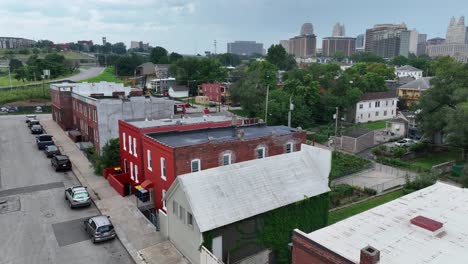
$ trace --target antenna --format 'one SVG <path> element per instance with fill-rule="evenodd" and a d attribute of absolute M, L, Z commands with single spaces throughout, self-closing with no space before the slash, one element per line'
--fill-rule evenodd
<path fill-rule="evenodd" d="M 214 55 L 218 54 L 217 53 L 217 41 L 215 38 L 214 43 Z"/>

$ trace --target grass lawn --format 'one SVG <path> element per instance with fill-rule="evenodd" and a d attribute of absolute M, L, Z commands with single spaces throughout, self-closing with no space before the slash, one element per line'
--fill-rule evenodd
<path fill-rule="evenodd" d="M 340 152 L 334 151 L 332 157 L 332 166 L 330 176 L 331 180 L 351 174 L 358 172 L 370 167 L 370 161 L 359 156 L 347 154 Z"/>
<path fill-rule="evenodd" d="M 234 114 L 240 116 L 244 117 L 248 117 L 249 116 L 247 111 L 246 111 L 242 109 L 230 109 L 229 111 Z"/>
<path fill-rule="evenodd" d="M 110 82 L 122 83 L 123 81 L 116 76 L 114 67 L 107 67 L 102 73 L 94 77 L 82 81 L 80 82 L 85 82 L 94 83 L 103 81 Z"/>
<path fill-rule="evenodd" d="M 328 225 L 330 225 L 347 218 L 365 211 L 383 204 L 396 199 L 405 195 L 402 190 L 398 190 L 393 192 L 380 196 L 370 200 L 353 205 L 349 207 L 334 211 L 329 213 Z"/>
<path fill-rule="evenodd" d="M 452 150 L 448 152 L 432 153 L 427 155 L 423 157 L 418 158 L 408 161 L 412 164 L 429 170 L 433 167 L 432 166 L 446 162 L 453 160 L 459 160 L 460 158 L 460 151 L 458 150 Z"/>
<path fill-rule="evenodd" d="M 358 124 L 354 127 L 363 128 L 365 128 L 371 130 L 376 130 L 385 129 L 386 127 L 386 121 L 384 120 L 382 121 L 370 122 L 366 123 Z"/>
<path fill-rule="evenodd" d="M 11 73 L 11 82 L 12 86 L 19 86 L 33 84 L 42 84 L 42 81 L 40 80 L 40 76 L 38 77 L 39 81 L 27 81 L 25 82 L 15 79 L 13 73 Z M 9 78 L 8 71 L 7 69 L 6 72 L 4 69 L 0 70 L 0 87 L 10 87 L 10 82 Z M 79 71 L 77 70 L 73 72 L 73 73 L 53 79 L 53 80 L 58 79 L 60 79 L 75 75 L 79 73 Z M 45 81 L 50 81 L 48 80 L 47 80 Z M 48 86 L 47 83 L 46 86 Z"/>
<path fill-rule="evenodd" d="M 48 85 L 45 86 L 43 90 L 42 85 L 38 85 L 36 86 L 32 86 L 31 88 L 10 90 L 8 89 L 0 90 L 0 105 L 2 105 L 6 103 L 26 100 L 31 99 L 36 99 L 40 98 L 45 99 L 49 99 L 50 101 L 50 90 Z"/>

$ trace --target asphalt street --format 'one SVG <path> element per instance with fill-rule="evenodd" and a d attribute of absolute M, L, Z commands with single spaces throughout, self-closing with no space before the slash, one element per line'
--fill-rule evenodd
<path fill-rule="evenodd" d="M 134 263 L 118 239 L 97 244 L 92 243 L 82 227 L 82 221 L 87 217 L 100 214 L 94 204 L 91 207 L 71 210 L 64 198 L 64 191 L 66 187 L 80 184 L 72 172 L 55 172 L 50 165 L 50 160 L 35 146 L 35 137 L 31 135 L 26 125 L 24 116 L 0 116 L 0 264 L 71 263 Z"/>
<path fill-rule="evenodd" d="M 84 69 L 80 68 L 80 72 L 77 74 L 67 78 L 64 78 L 64 80 L 68 80 L 76 82 L 81 81 L 98 75 L 106 68 L 102 67 L 92 67 L 88 69 Z"/>

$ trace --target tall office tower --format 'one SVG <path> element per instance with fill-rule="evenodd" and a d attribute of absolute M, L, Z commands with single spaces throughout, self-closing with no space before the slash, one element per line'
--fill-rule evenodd
<path fill-rule="evenodd" d="M 399 55 L 401 55 L 407 57 L 411 54 L 417 54 L 418 41 L 419 33 L 414 29 L 412 30 L 406 30 L 401 32 L 400 39 L 400 50 Z"/>
<path fill-rule="evenodd" d="M 356 51 L 364 51 L 365 45 L 365 34 L 361 34 L 356 37 Z"/>
<path fill-rule="evenodd" d="M 336 23 L 333 28 L 332 37 L 344 37 L 346 35 L 345 32 L 345 26 L 344 24 Z"/>
<path fill-rule="evenodd" d="M 285 49 L 288 54 L 289 52 L 289 40 L 280 40 L 280 43 L 279 44 Z"/>
<path fill-rule="evenodd" d="M 107 41 L 106 42 L 106 37 L 102 37 L 102 41 L 103 45 L 106 45 Z"/>
<path fill-rule="evenodd" d="M 392 58 L 400 54 L 401 32 L 408 30 L 406 26 L 403 22 L 402 24 L 377 24 L 372 28 L 366 30 L 365 51 L 370 52 L 382 57 L 387 58 Z"/>
<path fill-rule="evenodd" d="M 464 18 L 464 16 L 461 16 L 457 22 L 454 17 L 452 17 L 447 30 L 446 39 L 446 43 L 448 44 L 452 43 L 461 44 L 465 44 L 466 40 L 466 28 Z"/>
<path fill-rule="evenodd" d="M 308 58 L 316 56 L 316 37 L 313 33 L 313 25 L 310 23 L 306 23 L 302 25 L 300 33 L 302 34 L 293 38 L 289 39 L 289 54 L 293 55 L 297 58 Z"/>
<path fill-rule="evenodd" d="M 356 38 L 348 37 L 327 37 L 323 39 L 322 46 L 322 52 L 323 56 L 328 57 L 333 57 L 337 52 L 341 53 L 346 56 L 350 56 L 356 52 Z"/>
<path fill-rule="evenodd" d="M 304 36 L 305 35 L 313 35 L 314 33 L 313 25 L 310 23 L 304 23 L 301 28 L 300 35 Z"/>
<path fill-rule="evenodd" d="M 230 53 L 239 55 L 244 56 L 250 56 L 254 54 L 258 54 L 263 55 L 263 45 L 262 43 L 258 43 L 254 41 L 235 41 L 231 43 L 227 43 L 227 52 Z"/>

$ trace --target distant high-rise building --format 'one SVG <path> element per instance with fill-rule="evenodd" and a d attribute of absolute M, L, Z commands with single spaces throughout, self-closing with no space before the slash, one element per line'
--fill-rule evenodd
<path fill-rule="evenodd" d="M 332 57 L 337 53 L 341 52 L 344 56 L 350 56 L 355 53 L 356 49 L 356 38 L 348 37 L 327 37 L 323 39 L 322 46 L 322 52 L 323 56 L 328 57 Z"/>
<path fill-rule="evenodd" d="M 262 43 L 258 43 L 254 41 L 235 41 L 227 44 L 227 52 L 230 53 L 239 55 L 244 56 L 250 56 L 254 54 L 263 54 L 263 45 Z"/>
<path fill-rule="evenodd" d="M 356 37 L 356 51 L 364 51 L 365 45 L 365 34 L 361 34 Z"/>
<path fill-rule="evenodd" d="M 443 38 L 437 37 L 435 38 L 434 38 L 427 40 L 426 44 L 427 46 L 434 45 L 438 45 L 445 44 L 445 41 L 447 41 Z"/>
<path fill-rule="evenodd" d="M 333 28 L 332 37 L 344 37 L 346 35 L 345 32 L 345 26 L 344 24 L 336 23 Z"/>
<path fill-rule="evenodd" d="M 461 16 L 457 22 L 453 16 L 451 19 L 447 30 L 446 39 L 446 43 L 448 44 L 452 43 L 461 44 L 465 44 L 466 40 L 466 28 L 464 18 L 464 16 Z"/>
<path fill-rule="evenodd" d="M 418 39 L 417 50 L 416 55 L 419 56 L 426 54 L 426 50 L 427 34 L 420 34 L 418 35 Z"/>
<path fill-rule="evenodd" d="M 313 25 L 310 23 L 304 23 L 301 28 L 300 35 L 302 36 L 313 35 L 314 33 Z"/>
<path fill-rule="evenodd" d="M 36 42 L 36 41 L 28 39 L 12 37 L 0 37 L 0 48 L 5 49 L 11 49 L 26 48 L 30 48 L 34 46 Z"/>
<path fill-rule="evenodd" d="M 370 52 L 382 57 L 387 58 L 392 58 L 400 54 L 401 31 L 402 32 L 407 30 L 406 24 L 402 24 L 377 24 L 372 28 L 366 30 L 365 51 Z"/>
<path fill-rule="evenodd" d="M 466 27 L 465 36 L 465 44 L 468 44 L 468 27 Z"/>
<path fill-rule="evenodd" d="M 139 41 L 131 41 L 130 48 L 131 49 L 136 49 L 140 48 L 140 43 L 143 43 Z"/>
<path fill-rule="evenodd" d="M 412 30 L 405 30 L 401 32 L 400 37 L 400 48 L 399 55 L 401 55 L 407 57 L 411 54 L 417 54 L 417 49 L 419 33 L 414 29 Z"/>
<path fill-rule="evenodd" d="M 102 41 L 103 45 L 106 45 L 107 41 L 106 42 L 106 37 L 102 37 Z"/>
<path fill-rule="evenodd" d="M 280 44 L 286 51 L 287 52 L 289 53 L 289 40 L 280 40 Z"/>

